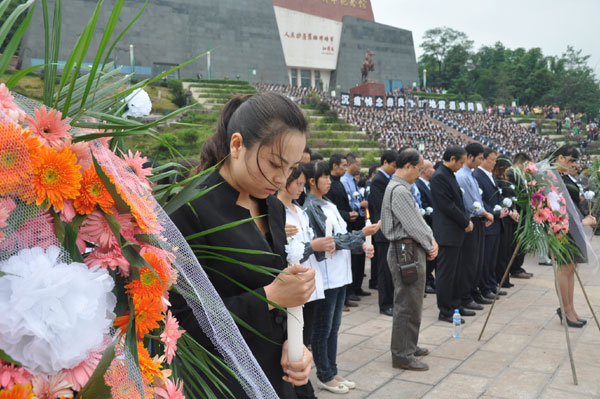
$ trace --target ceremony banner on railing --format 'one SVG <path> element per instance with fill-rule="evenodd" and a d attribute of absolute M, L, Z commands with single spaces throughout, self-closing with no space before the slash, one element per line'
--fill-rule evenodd
<path fill-rule="evenodd" d="M 456 102 L 454 101 L 450 101 L 449 104 L 449 110 L 454 111 L 456 111 Z"/>
<path fill-rule="evenodd" d="M 461 111 L 465 111 L 465 104 L 462 100 L 460 103 L 459 101 L 459 110 Z"/>
<path fill-rule="evenodd" d="M 354 95 L 353 98 L 353 107 L 361 107 L 362 105 L 362 96 L 358 95 Z"/>
<path fill-rule="evenodd" d="M 364 106 L 367 107 L 372 108 L 374 104 L 373 96 L 364 96 Z"/>
<path fill-rule="evenodd" d="M 467 105 L 468 112 L 469 111 L 473 112 L 474 110 L 474 104 L 473 102 L 468 102 Z"/>
<path fill-rule="evenodd" d="M 340 98 L 340 105 L 345 106 L 349 106 L 350 104 L 350 93 L 341 93 Z"/>
<path fill-rule="evenodd" d="M 397 100 L 397 107 L 400 108 L 405 108 L 405 99 L 402 97 L 398 97 Z"/>
<path fill-rule="evenodd" d="M 476 105 L 476 111 L 480 113 L 484 112 L 483 111 L 483 107 L 481 102 L 477 102 Z"/>
<path fill-rule="evenodd" d="M 446 108 L 446 104 L 445 100 L 440 100 L 438 103 L 438 109 L 443 110 L 447 109 Z"/>
<path fill-rule="evenodd" d="M 430 99 L 429 102 L 429 108 L 432 109 L 437 109 L 437 104 L 435 99 Z"/>
<path fill-rule="evenodd" d="M 382 96 L 375 96 L 375 107 L 379 109 L 383 108 L 384 106 L 384 97 Z"/>
<path fill-rule="evenodd" d="M 387 96 L 386 99 L 386 108 L 390 109 L 394 108 L 395 104 L 395 97 L 391 96 Z"/>

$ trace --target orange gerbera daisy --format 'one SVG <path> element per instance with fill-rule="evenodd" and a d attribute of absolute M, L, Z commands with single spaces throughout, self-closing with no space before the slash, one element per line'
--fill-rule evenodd
<path fill-rule="evenodd" d="M 41 145 L 37 138 L 31 136 L 29 131 L 22 130 L 20 126 L 11 123 L 6 125 L 0 123 L 0 196 L 5 196 L 11 194 L 16 194 L 20 195 L 22 199 L 29 203 L 35 199 L 35 194 L 33 190 L 23 182 L 32 181 L 32 169 L 30 155 Z"/>
<path fill-rule="evenodd" d="M 75 155 L 69 148 L 64 148 L 60 151 L 56 151 L 47 147 L 40 147 L 32 157 L 33 174 L 34 174 L 33 184 L 37 197 L 36 204 L 39 205 L 48 199 L 48 203 L 56 209 L 63 210 L 63 199 L 75 199 L 79 194 L 81 183 L 80 165 L 76 164 L 77 160 Z"/>
<path fill-rule="evenodd" d="M 114 204 L 114 201 L 111 195 L 103 184 L 94 167 L 92 166 L 84 172 L 83 176 L 82 185 L 80 192 L 80 196 L 75 199 L 74 206 L 76 211 L 81 214 L 91 214 L 94 210 L 97 203 L 105 213 L 112 213 L 112 208 Z"/>
<path fill-rule="evenodd" d="M 138 341 L 138 357 L 140 369 L 142 373 L 149 381 L 151 384 L 154 380 L 155 375 L 161 377 L 161 363 L 157 361 L 158 357 L 154 359 L 149 356 L 148 350 L 144 346 L 142 341 Z"/>
<path fill-rule="evenodd" d="M 124 361 L 120 359 L 114 359 L 109 368 L 104 375 L 105 384 L 110 387 L 112 399 L 133 399 L 142 398 L 137 388 L 135 381 L 128 377 L 129 373 Z M 142 373 L 142 380 L 145 398 L 153 398 L 153 391 L 146 376 Z"/>
<path fill-rule="evenodd" d="M 160 297 L 149 297 L 139 296 L 134 298 L 135 319 L 136 325 L 136 332 L 138 339 L 142 339 L 145 334 L 154 329 L 159 327 L 158 322 L 164 319 L 163 308 Z M 123 316 L 117 317 L 114 321 L 114 325 L 123 331 L 127 331 L 129 320 L 129 311 Z"/>
<path fill-rule="evenodd" d="M 140 268 L 140 276 L 139 280 L 135 280 L 126 285 L 127 291 L 133 297 L 135 302 L 137 296 L 147 296 L 155 298 L 159 298 L 167 287 L 169 276 L 168 265 L 161 259 L 151 252 L 147 252 L 142 255 L 152 268 L 146 267 Z"/>
<path fill-rule="evenodd" d="M 16 384 L 9 390 L 0 390 L 0 399 L 30 399 L 34 397 L 34 394 L 32 390 L 32 386 L 29 384 Z"/>

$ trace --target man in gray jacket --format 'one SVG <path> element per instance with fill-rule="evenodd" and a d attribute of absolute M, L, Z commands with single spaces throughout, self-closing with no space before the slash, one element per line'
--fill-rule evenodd
<path fill-rule="evenodd" d="M 438 248 L 431 229 L 426 223 L 411 194 L 411 186 L 418 178 L 425 162 L 418 151 L 410 149 L 400 152 L 397 161 L 397 169 L 386 189 L 382 205 L 381 217 L 383 234 L 390 242 L 387 259 L 394 283 L 393 325 L 391 347 L 393 367 L 411 370 L 424 371 L 430 368 L 417 358 L 429 354 L 428 350 L 417 346 L 420 325 L 425 284 L 426 259 L 432 260 L 437 256 Z M 416 263 L 416 281 L 410 282 L 408 278 L 401 274 L 400 265 L 412 262 L 406 261 L 406 255 Z"/>

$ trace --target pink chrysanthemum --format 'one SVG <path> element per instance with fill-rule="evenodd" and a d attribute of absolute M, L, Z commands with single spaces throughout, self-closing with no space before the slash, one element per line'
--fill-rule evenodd
<path fill-rule="evenodd" d="M 63 146 L 65 141 L 70 137 L 69 129 L 71 128 L 62 117 L 62 112 L 52 109 L 48 111 L 44 105 L 39 109 L 35 110 L 35 119 L 28 115 L 26 118 L 26 122 L 33 133 L 38 136 L 43 145 L 44 144 L 48 143 L 49 145 L 58 147 Z"/>
<path fill-rule="evenodd" d="M 138 177 L 141 181 L 146 181 L 148 176 L 152 175 L 151 168 L 144 168 L 143 166 L 147 161 L 147 157 L 142 157 L 138 150 L 134 155 L 131 150 L 128 150 L 128 154 L 124 154 L 124 159 L 127 164 Z"/>
<path fill-rule="evenodd" d="M 24 368 L 15 366 L 16 365 L 5 363 L 0 360 L 0 387 L 10 390 L 14 384 L 29 384 L 32 377 Z"/>
<path fill-rule="evenodd" d="M 114 246 L 116 243 L 116 239 L 103 213 L 99 210 L 95 210 L 90 214 L 88 215 L 81 225 L 79 232 L 79 237 L 88 242 L 93 243 L 101 247 L 106 248 Z"/>
<path fill-rule="evenodd" d="M 69 148 L 76 156 L 77 160 L 77 164 L 81 166 L 81 170 L 87 170 L 92 166 L 93 162 L 89 146 L 89 142 L 84 142 L 72 143 L 71 137 L 67 137 L 64 142 L 60 142 L 56 147 L 58 151 L 65 147 Z"/>
<path fill-rule="evenodd" d="M 110 342 L 109 338 L 102 347 L 90 353 L 88 358 L 72 369 L 62 370 L 66 373 L 65 380 L 70 383 L 75 391 L 80 391 L 82 387 L 86 384 L 99 363 L 102 357 L 104 351 Z"/>
<path fill-rule="evenodd" d="M 165 345 L 165 351 L 167 362 L 170 364 L 172 360 L 175 355 L 177 348 L 177 341 L 185 331 L 179 329 L 179 324 L 176 318 L 172 315 L 169 309 L 165 323 L 164 331 L 161 333 L 160 337 L 162 341 Z"/>
<path fill-rule="evenodd" d="M 57 245 L 57 243 L 52 216 L 48 212 L 44 212 L 35 217 L 27 220 L 16 233 L 11 234 L 8 238 L 0 244 L 0 250 L 10 250 L 35 247 L 37 246 L 46 249 L 52 245 Z"/>
<path fill-rule="evenodd" d="M 6 222 L 8 218 L 10 215 L 10 213 L 8 209 L 0 205 L 0 228 L 6 227 L 8 225 Z"/>
<path fill-rule="evenodd" d="M 155 394 L 164 399 L 186 399 L 182 392 L 183 386 L 181 380 L 174 382 L 171 380 L 167 379 L 165 383 L 165 388 L 159 387 L 155 388 Z"/>
<path fill-rule="evenodd" d="M 103 268 L 109 268 L 113 271 L 118 269 L 118 273 L 124 277 L 128 277 L 130 273 L 130 264 L 123 256 L 119 248 L 118 247 L 106 248 L 97 247 L 85 257 L 85 264 L 89 267 L 99 266 Z"/>
<path fill-rule="evenodd" d="M 55 212 L 59 213 L 59 214 L 61 221 L 65 222 L 66 223 L 70 223 L 75 216 L 76 216 L 76 212 L 74 206 L 74 200 L 70 199 L 65 199 L 63 202 L 63 209 L 59 210 L 55 208 L 54 209 Z"/>
<path fill-rule="evenodd" d="M 0 83 L 0 122 L 10 123 L 11 122 L 15 123 L 19 123 L 24 121 L 26 115 L 24 111 L 14 103 L 14 97 L 10 93 L 9 89 L 5 85 L 4 83 Z"/>
<path fill-rule="evenodd" d="M 63 397 L 65 398 L 69 398 L 73 397 L 72 385 L 66 381 L 64 372 L 59 372 L 59 373 L 48 378 L 40 375 L 33 377 L 32 384 L 36 399 L 54 399 Z"/>

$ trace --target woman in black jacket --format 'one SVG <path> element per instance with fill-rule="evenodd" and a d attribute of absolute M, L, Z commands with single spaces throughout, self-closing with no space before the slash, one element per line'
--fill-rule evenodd
<path fill-rule="evenodd" d="M 285 183 L 292 170 L 299 164 L 306 142 L 305 133 L 309 125 L 302 111 L 286 97 L 271 92 L 246 96 L 236 96 L 225 105 L 220 114 L 216 132 L 202 147 L 202 170 L 225 161 L 204 181 L 203 187 L 216 187 L 205 195 L 180 208 L 171 218 L 185 236 L 251 217 L 259 217 L 253 221 L 190 240 L 190 245 L 204 245 L 263 251 L 263 254 L 245 254 L 224 249 L 213 251 L 223 256 L 198 256 L 201 264 L 229 311 L 263 336 L 240 326 L 243 337 L 280 398 L 296 398 L 292 385 L 304 385 L 308 379 L 312 357 L 305 347 L 303 359 L 295 363 L 288 362 L 286 346 L 286 314 L 264 301 L 261 296 L 283 307 L 300 306 L 306 302 L 314 290 L 314 269 L 298 265 L 287 267 L 285 248 L 285 209 L 274 195 Z M 183 328 L 214 354 L 220 354 L 204 333 L 183 297 L 174 294 L 172 300 L 174 312 Z M 257 272 L 238 264 L 229 262 L 226 257 L 250 264 L 286 271 L 276 276 Z M 248 397 L 241 384 L 229 375 L 224 374 L 225 383 L 236 399 Z M 213 389 L 215 395 L 225 395 Z M 253 291 L 249 292 L 235 282 Z"/>

